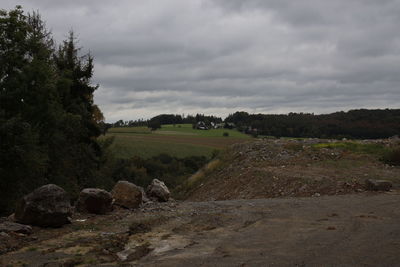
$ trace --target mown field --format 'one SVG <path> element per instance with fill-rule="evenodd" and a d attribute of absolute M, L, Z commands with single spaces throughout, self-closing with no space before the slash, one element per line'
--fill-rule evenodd
<path fill-rule="evenodd" d="M 178 124 L 176 125 L 163 125 L 161 129 L 155 131 L 151 131 L 146 127 L 130 127 L 112 128 L 108 130 L 106 137 L 114 136 L 115 138 L 112 148 L 116 156 L 120 158 L 129 158 L 133 156 L 139 156 L 144 158 L 148 158 L 164 153 L 180 158 L 190 156 L 202 156 L 211 157 L 215 150 L 220 150 L 225 148 L 230 145 L 235 143 L 248 141 L 251 137 L 235 130 L 223 129 L 200 130 L 192 129 L 191 124 Z M 223 136 L 224 133 L 228 133 L 229 136 Z"/>

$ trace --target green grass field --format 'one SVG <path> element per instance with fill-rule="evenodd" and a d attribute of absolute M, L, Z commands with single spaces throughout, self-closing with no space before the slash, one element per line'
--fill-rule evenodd
<path fill-rule="evenodd" d="M 175 125 L 163 125 L 162 128 L 156 131 L 151 131 L 146 127 L 132 127 L 110 128 L 106 137 L 114 136 L 115 138 L 112 148 L 116 156 L 120 158 L 128 158 L 134 156 L 139 156 L 145 158 L 149 158 L 157 155 L 161 153 L 165 153 L 180 158 L 190 156 L 202 156 L 211 157 L 213 151 L 223 149 L 235 143 L 248 141 L 251 137 L 235 130 L 223 129 L 200 130 L 192 129 L 191 124 L 179 124 Z M 223 136 L 225 132 L 229 134 L 228 138 Z"/>
<path fill-rule="evenodd" d="M 219 129 L 201 130 L 193 129 L 191 124 L 178 124 L 176 125 L 163 125 L 161 129 L 155 131 L 155 134 L 162 134 L 167 133 L 171 135 L 193 135 L 201 137 L 223 137 L 223 133 L 226 132 L 229 134 L 229 137 L 240 138 L 249 138 L 249 136 L 240 132 L 236 130 L 224 129 Z"/>

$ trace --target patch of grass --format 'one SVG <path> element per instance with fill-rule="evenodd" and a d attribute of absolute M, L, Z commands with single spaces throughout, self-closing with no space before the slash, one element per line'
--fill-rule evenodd
<path fill-rule="evenodd" d="M 383 156 L 386 152 L 387 154 L 388 149 L 382 145 L 378 144 L 366 144 L 354 142 L 335 142 L 331 143 L 324 143 L 316 144 L 312 145 L 313 148 L 322 149 L 320 148 L 337 149 L 341 149 L 355 153 L 370 154 L 378 156 Z"/>
<path fill-rule="evenodd" d="M 185 199 L 190 193 L 194 188 L 196 188 L 206 181 L 214 171 L 222 166 L 224 161 L 220 158 L 216 158 L 207 164 L 201 169 L 189 178 L 179 186 L 175 188 L 173 192 L 173 196 L 177 199 Z"/>
<path fill-rule="evenodd" d="M 172 135 L 187 134 L 191 134 L 195 136 L 202 137 L 222 137 L 224 132 L 228 133 L 229 137 L 249 139 L 251 137 L 236 130 L 228 129 L 217 129 L 203 130 L 193 129 L 191 124 L 178 124 L 174 125 L 162 125 L 161 129 L 155 131 L 155 134 L 159 134 L 163 132 L 168 132 L 168 134 Z"/>
<path fill-rule="evenodd" d="M 193 175 L 187 180 L 187 184 L 190 188 L 194 184 L 198 182 L 203 179 L 206 175 L 217 168 L 221 164 L 221 160 L 219 159 L 215 159 L 207 164 L 201 169 Z"/>
<path fill-rule="evenodd" d="M 298 152 L 303 150 L 303 144 L 299 143 L 286 143 L 288 144 L 284 144 L 284 148 L 290 150 Z"/>
<path fill-rule="evenodd" d="M 116 127 L 114 128 L 110 128 L 108 131 L 108 133 L 121 133 L 128 134 L 126 133 L 137 134 L 151 134 L 151 130 L 147 127 Z"/>

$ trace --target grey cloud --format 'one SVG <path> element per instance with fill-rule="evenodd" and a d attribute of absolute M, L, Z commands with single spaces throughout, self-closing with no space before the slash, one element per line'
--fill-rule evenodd
<path fill-rule="evenodd" d="M 85 51 L 90 50 L 95 58 L 95 82 L 100 83 L 100 88 L 95 95 L 95 100 L 104 112 L 108 121 L 148 117 L 166 112 L 187 114 L 200 112 L 224 116 L 237 110 L 278 113 L 296 111 L 321 113 L 354 108 L 396 108 L 400 100 L 398 86 L 400 78 L 400 2 L 396 0 L 345 0 L 331 1 L 309 0 L 292 1 L 286 0 L 191 0 L 107 1 L 101 0 L 77 1 L 23 0 L 22 4 L 26 10 L 39 10 L 59 42 L 71 28 L 75 30 Z M 10 0 L 5 0 L 4 8 L 12 8 L 15 4 Z"/>

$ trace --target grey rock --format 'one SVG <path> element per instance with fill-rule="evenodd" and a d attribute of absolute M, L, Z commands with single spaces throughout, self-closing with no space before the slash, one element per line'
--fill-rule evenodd
<path fill-rule="evenodd" d="M 28 235 L 32 234 L 32 227 L 28 225 L 18 224 L 20 223 L 8 222 L 7 221 L 0 224 L 0 232 L 10 233 L 11 232 L 24 234 Z"/>
<path fill-rule="evenodd" d="M 0 238 L 6 239 L 10 238 L 10 235 L 4 232 L 0 232 Z"/>
<path fill-rule="evenodd" d="M 388 191 L 392 188 L 392 184 L 390 181 L 384 180 L 367 179 L 365 182 L 366 185 L 366 189 L 372 191 Z"/>
<path fill-rule="evenodd" d="M 81 191 L 76 205 L 76 210 L 80 212 L 89 213 L 100 214 L 104 214 L 112 210 L 112 203 L 113 199 L 111 194 L 103 189 L 91 188 L 86 188 Z"/>
<path fill-rule="evenodd" d="M 142 202 L 145 203 L 151 202 L 151 201 L 147 196 L 143 188 L 144 187 L 139 186 L 138 187 L 142 193 Z"/>
<path fill-rule="evenodd" d="M 141 245 L 136 247 L 133 249 L 127 249 L 117 253 L 118 254 L 116 254 L 120 261 L 130 261 L 137 260 L 145 256 L 154 249 L 148 247 L 148 245 Z"/>
<path fill-rule="evenodd" d="M 152 199 L 162 202 L 167 202 L 170 196 L 170 192 L 166 185 L 161 181 L 157 179 L 153 179 L 152 183 L 147 187 L 147 189 L 146 193 L 149 198 Z"/>
<path fill-rule="evenodd" d="M 69 218 L 71 215 L 71 210 L 70 200 L 66 192 L 58 186 L 53 184 L 48 184 L 37 189 L 22 198 L 17 204 L 15 214 L 16 221 L 25 224 L 35 225 L 45 227 L 59 227 L 70 222 Z"/>
<path fill-rule="evenodd" d="M 139 187 L 134 184 L 127 181 L 118 181 L 111 192 L 115 204 L 126 208 L 132 208 L 130 209 L 138 208 L 142 203 L 142 192 Z"/>

